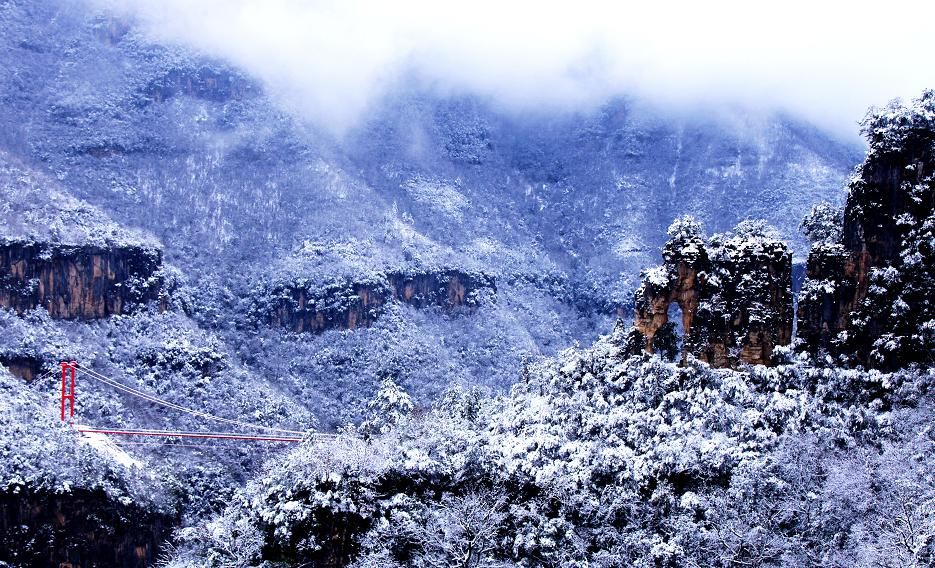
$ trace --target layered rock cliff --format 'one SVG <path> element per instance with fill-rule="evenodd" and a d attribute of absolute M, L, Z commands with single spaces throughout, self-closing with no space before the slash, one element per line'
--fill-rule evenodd
<path fill-rule="evenodd" d="M 895 102 L 870 114 L 863 125 L 869 145 L 868 155 L 849 182 L 843 221 L 839 236 L 814 243 L 809 257 L 807 278 L 799 303 L 799 333 L 805 347 L 813 352 L 823 351 L 839 355 L 856 363 L 893 369 L 907 363 L 932 361 L 935 336 L 935 311 L 928 300 L 935 280 L 935 98 L 935 92 L 928 91 L 910 105 Z"/>
<path fill-rule="evenodd" d="M 437 306 L 447 311 L 472 310 L 479 304 L 478 293 L 483 290 L 495 291 L 495 280 L 489 276 L 448 269 L 436 272 L 391 272 L 358 282 L 348 281 L 338 282 L 322 287 L 315 287 L 300 281 L 277 285 L 258 293 L 254 307 L 254 315 L 276 327 L 283 327 L 296 332 L 318 332 L 327 329 L 355 329 L 372 325 L 381 314 L 385 303 L 395 300 L 421 308 Z"/>
<path fill-rule="evenodd" d="M 39 307 L 45 308 L 56 319 L 89 319 L 124 313 L 129 306 L 157 298 L 160 284 L 158 274 L 162 258 L 162 245 L 150 235 L 119 225 L 99 209 L 75 197 L 54 178 L 0 151 L 0 234 L 0 308 L 12 309 L 19 313 Z"/>
<path fill-rule="evenodd" d="M 27 241 L 2 241 L 0 245 L 0 307 L 9 308 L 20 313 L 38 307 L 45 308 L 52 317 L 63 319 L 89 319 L 124 313 L 132 305 L 156 299 L 159 292 L 159 279 L 156 273 L 161 264 L 161 250 L 131 245 L 114 248 L 44 244 L 39 244 Z"/>
<path fill-rule="evenodd" d="M 683 358 L 690 354 L 717 367 L 730 367 L 742 363 L 772 365 L 774 347 L 791 342 L 793 317 L 791 286 L 792 256 L 787 246 L 761 222 L 742 222 L 733 232 L 714 236 L 706 243 L 699 224 L 689 217 L 677 220 L 669 229 L 669 239 L 663 251 L 664 264 L 644 273 L 643 283 L 635 295 L 636 315 L 632 343 L 633 349 L 648 352 L 663 351 L 673 355 L 677 344 L 676 327 L 669 320 L 670 307 L 675 303 L 681 311 L 682 346 L 681 353 Z"/>

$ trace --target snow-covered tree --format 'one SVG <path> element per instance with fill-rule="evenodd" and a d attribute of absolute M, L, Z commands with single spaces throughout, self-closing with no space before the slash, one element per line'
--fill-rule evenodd
<path fill-rule="evenodd" d="M 366 433 L 384 434 L 403 422 L 411 415 L 415 405 L 408 393 L 395 383 L 391 378 L 387 377 L 382 382 L 373 399 L 367 404 L 368 410 L 368 419 L 361 425 L 361 430 Z"/>
<path fill-rule="evenodd" d="M 803 220 L 800 227 L 811 243 L 836 243 L 840 241 L 842 235 L 843 209 L 826 202 L 821 202 L 813 207 Z"/>
<path fill-rule="evenodd" d="M 668 239 L 663 248 L 663 257 L 667 265 L 675 266 L 679 262 L 685 262 L 692 266 L 702 266 L 707 259 L 705 243 L 706 238 L 702 224 L 697 219 L 690 215 L 684 215 L 675 219 L 670 225 L 667 230 Z"/>

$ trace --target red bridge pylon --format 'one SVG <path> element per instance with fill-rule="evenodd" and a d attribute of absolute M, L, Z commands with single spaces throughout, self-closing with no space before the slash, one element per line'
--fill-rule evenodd
<path fill-rule="evenodd" d="M 69 416 L 74 418 L 75 408 L 75 381 L 77 361 L 65 362 L 61 362 L 61 420 L 65 422 L 66 416 L 66 401 L 68 401 L 70 411 Z M 68 379 L 70 375 L 70 389 Z"/>

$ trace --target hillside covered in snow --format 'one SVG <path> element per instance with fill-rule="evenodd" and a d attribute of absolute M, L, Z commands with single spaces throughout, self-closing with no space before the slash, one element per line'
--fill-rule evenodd
<path fill-rule="evenodd" d="M 863 122 L 864 148 L 790 113 L 711 103 L 685 112 L 634 93 L 575 110 L 520 110 L 476 94 L 398 83 L 341 134 L 286 109 L 262 79 L 226 60 L 153 36 L 140 22 L 105 3 L 11 0 L 0 3 L 0 476 L 0 566 L 76 565 L 436 567 L 567 566 L 927 566 L 935 560 L 935 480 L 932 476 L 935 248 L 935 94 L 871 110 Z M 112 430 L 234 435 L 285 431 L 288 442 L 80 434 L 59 419 L 61 361 L 78 361 L 77 426 Z"/>

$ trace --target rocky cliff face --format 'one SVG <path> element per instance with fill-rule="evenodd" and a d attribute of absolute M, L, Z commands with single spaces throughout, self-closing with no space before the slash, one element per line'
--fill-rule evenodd
<path fill-rule="evenodd" d="M 43 362 L 39 359 L 35 357 L 24 355 L 0 355 L 0 366 L 4 367 L 13 375 L 27 381 L 31 381 L 42 374 Z"/>
<path fill-rule="evenodd" d="M 690 336 L 690 347 L 698 358 L 718 367 L 734 366 L 737 362 L 772 365 L 774 347 L 790 344 L 792 338 L 793 324 L 792 271 L 792 255 L 785 243 L 762 226 L 744 222 L 725 238 L 714 237 L 709 244 L 712 267 L 712 272 L 699 307 L 694 327 L 697 331 Z"/>
<path fill-rule="evenodd" d="M 239 74 L 226 68 L 215 69 L 208 66 L 195 69 L 186 68 L 172 69 L 163 76 L 153 80 L 146 87 L 143 92 L 144 97 L 153 103 L 159 103 L 180 95 L 184 95 L 215 102 L 224 102 L 232 100 L 239 100 L 256 95 L 260 92 L 256 85 Z"/>
<path fill-rule="evenodd" d="M 840 354 L 860 364 L 884 367 L 897 367 L 908 362 L 932 360 L 935 315 L 928 299 L 935 276 L 932 269 L 935 256 L 935 113 L 935 93 L 928 91 L 911 105 L 892 104 L 870 116 L 863 127 L 870 146 L 867 157 L 850 180 L 840 237 L 815 243 L 809 256 L 807 278 L 799 304 L 799 333 L 807 349 Z"/>
<path fill-rule="evenodd" d="M 665 263 L 645 273 L 642 284 L 636 294 L 635 345 L 649 353 L 660 349 L 672 351 L 676 341 L 674 327 L 669 321 L 670 306 L 674 303 L 681 310 L 682 358 L 690 354 L 717 367 L 731 367 L 741 362 L 752 364 L 772 364 L 774 347 L 790 343 L 792 334 L 791 253 L 787 246 L 761 224 L 743 222 L 731 233 L 715 236 L 706 244 L 699 225 L 689 217 L 674 222 L 669 231 L 670 238 L 663 252 Z"/>
<path fill-rule="evenodd" d="M 124 313 L 131 305 L 155 299 L 158 295 L 159 283 L 156 273 L 161 264 L 161 251 L 133 246 L 117 248 L 53 245 L 11 241 L 0 244 L 0 306 L 22 312 L 38 307 L 44 307 L 52 317 L 62 319 L 89 319 Z"/>
<path fill-rule="evenodd" d="M 296 332 L 317 332 L 333 328 L 350 330 L 371 325 L 377 318 L 388 296 L 387 287 L 382 283 L 352 284 L 338 284 L 317 290 L 312 290 L 302 287 L 288 287 L 281 290 L 282 296 L 273 310 L 270 319 L 271 326 L 286 328 Z"/>
<path fill-rule="evenodd" d="M 651 271 L 636 294 L 635 309 L 635 327 L 644 339 L 643 349 L 648 352 L 653 352 L 655 336 L 669 324 L 669 307 L 674 303 L 679 307 L 682 317 L 681 325 L 687 336 L 690 336 L 694 319 L 697 312 L 707 276 L 706 269 L 710 268 L 707 256 L 701 248 L 702 256 L 696 260 L 689 260 L 682 258 L 675 260 L 674 265 L 668 264 Z"/>
<path fill-rule="evenodd" d="M 0 563 L 27 566 L 68 566 L 72 568 L 88 568 L 96 566 L 131 568 L 150 566 L 156 562 L 162 546 L 175 523 L 173 518 L 148 512 L 133 505 L 118 504 L 99 492 L 76 490 L 66 495 L 37 494 L 15 495 L 0 493 Z"/>
<path fill-rule="evenodd" d="M 453 269 L 437 272 L 410 273 L 392 272 L 371 281 L 339 283 L 316 289 L 297 284 L 277 287 L 269 296 L 271 301 L 264 302 L 267 308 L 258 308 L 260 312 L 267 311 L 270 325 L 300 332 L 318 332 L 327 329 L 355 329 L 372 325 L 380 315 L 383 305 L 392 299 L 421 308 L 438 306 L 447 311 L 472 310 L 478 305 L 477 293 L 484 289 L 495 290 L 494 280 L 487 275 L 470 274 Z"/>

